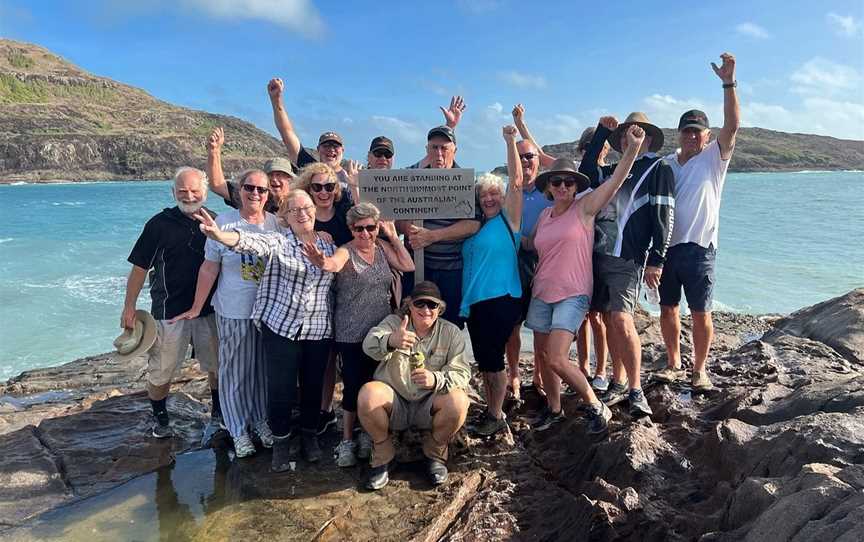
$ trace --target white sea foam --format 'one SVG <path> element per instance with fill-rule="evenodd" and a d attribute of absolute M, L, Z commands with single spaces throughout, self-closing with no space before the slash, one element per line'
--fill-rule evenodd
<path fill-rule="evenodd" d="M 99 276 L 73 275 L 62 280 L 62 287 L 74 298 L 88 302 L 104 305 L 117 306 L 122 300 L 125 287 L 125 278 L 116 276 Z"/>
<path fill-rule="evenodd" d="M 82 206 L 86 205 L 86 202 L 76 201 L 63 201 L 61 202 L 52 202 L 53 207 L 54 206 L 74 206 L 72 207 Z"/>
<path fill-rule="evenodd" d="M 2 244 L 10 242 L 14 240 L 14 238 L 0 238 L 0 244 Z"/>

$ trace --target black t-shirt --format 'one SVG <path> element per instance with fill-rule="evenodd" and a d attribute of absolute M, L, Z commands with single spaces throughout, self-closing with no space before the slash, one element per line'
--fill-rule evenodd
<path fill-rule="evenodd" d="M 226 182 L 227 189 L 229 193 L 229 198 L 224 198 L 225 204 L 235 209 L 240 209 L 242 202 L 240 196 L 240 188 L 238 183 L 232 182 Z M 267 202 L 265 203 L 264 210 L 275 214 L 278 210 L 278 202 L 271 192 L 268 196 Z"/>
<path fill-rule="evenodd" d="M 338 247 L 354 239 L 347 224 L 347 212 L 353 205 L 350 195 L 343 191 L 341 200 L 334 203 L 334 215 L 329 221 L 323 222 L 316 218 L 314 229 L 317 231 L 321 231 L 329 233 L 333 239 L 334 244 Z"/>
<path fill-rule="evenodd" d="M 151 313 L 158 321 L 170 319 L 190 309 L 193 304 L 199 268 L 204 260 L 204 246 L 206 238 L 199 228 L 197 221 L 186 216 L 176 207 L 165 209 L 147 222 L 128 258 L 130 263 L 149 271 L 150 294 L 152 302 Z M 213 292 L 211 291 L 201 313 L 202 317 L 213 312 L 210 302 Z M 215 213 L 206 209 L 210 215 L 215 217 Z"/>

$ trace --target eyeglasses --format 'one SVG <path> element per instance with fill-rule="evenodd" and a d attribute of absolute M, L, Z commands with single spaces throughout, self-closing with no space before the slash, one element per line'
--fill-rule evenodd
<path fill-rule="evenodd" d="M 530 152 L 526 153 L 524 153 L 519 155 L 522 160 L 530 161 L 537 157 L 538 155 L 534 153 Z"/>
<path fill-rule="evenodd" d="M 269 189 L 266 187 L 257 186 L 248 184 L 243 184 L 242 186 L 243 190 L 250 194 L 256 192 L 260 195 L 263 195 L 269 193 Z"/>
<path fill-rule="evenodd" d="M 288 212 L 296 216 L 302 214 L 309 216 L 311 216 L 313 209 L 314 211 L 314 206 L 303 206 L 305 207 L 288 208 Z"/>
<path fill-rule="evenodd" d="M 383 158 L 389 159 L 393 157 L 393 153 L 391 151 L 384 149 L 377 149 L 372 152 L 373 156 L 374 156 L 378 158 L 385 157 Z"/>
<path fill-rule="evenodd" d="M 360 233 L 364 231 L 371 233 L 375 232 L 378 227 L 377 223 L 372 225 L 358 226 L 352 226 L 352 230 L 356 233 Z"/>
<path fill-rule="evenodd" d="M 317 183 L 311 183 L 311 188 L 313 192 L 321 192 L 322 190 L 326 190 L 326 192 L 334 192 L 336 185 L 336 183 L 327 183 L 323 184 Z"/>
<path fill-rule="evenodd" d="M 420 299 L 412 301 L 412 305 L 418 309 L 422 309 L 426 308 L 432 310 L 436 309 L 441 305 L 437 302 L 429 299 Z"/>
<path fill-rule="evenodd" d="M 549 182 L 551 186 L 556 187 L 560 187 L 563 183 L 565 187 L 570 188 L 574 187 L 576 184 L 576 180 L 569 177 L 557 177 L 556 178 L 552 178 Z"/>

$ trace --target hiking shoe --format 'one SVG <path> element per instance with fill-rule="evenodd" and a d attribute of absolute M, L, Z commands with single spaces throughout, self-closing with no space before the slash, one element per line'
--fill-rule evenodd
<path fill-rule="evenodd" d="M 653 411 L 649 405 L 642 389 L 632 389 L 629 393 L 629 413 L 633 418 L 653 415 Z"/>
<path fill-rule="evenodd" d="M 378 490 L 386 486 L 389 481 L 389 471 L 390 463 L 385 464 L 370 468 L 368 478 L 365 487 L 370 490 Z"/>
<path fill-rule="evenodd" d="M 659 382 L 670 383 L 674 383 L 683 380 L 686 375 L 685 371 L 680 367 L 668 367 L 653 374 L 653 378 Z"/>
<path fill-rule="evenodd" d="M 495 418 L 486 412 L 483 420 L 480 424 L 473 428 L 473 432 L 479 436 L 490 437 L 498 433 L 507 429 L 506 415 L 502 414 L 502 418 Z"/>
<path fill-rule="evenodd" d="M 357 464 L 356 450 L 357 446 L 352 440 L 342 440 L 335 449 L 334 456 L 336 459 L 336 465 L 339 467 L 351 467 Z"/>
<path fill-rule="evenodd" d="M 438 486 L 446 482 L 449 476 L 447 466 L 439 460 L 431 459 L 427 459 L 427 475 L 431 484 L 434 486 Z"/>
<path fill-rule="evenodd" d="M 373 446 L 373 442 L 371 437 L 365 431 L 361 431 L 358 438 L 358 443 L 356 455 L 358 459 L 366 460 L 370 458 L 372 453 Z"/>
<path fill-rule="evenodd" d="M 235 454 L 236 458 L 244 458 L 255 454 L 256 449 L 250 438 L 246 433 L 233 438 Z"/>
<path fill-rule="evenodd" d="M 322 454 L 316 434 L 310 432 L 308 433 L 304 432 L 301 436 L 301 441 L 303 452 L 307 461 L 311 463 L 317 463 L 321 458 Z"/>
<path fill-rule="evenodd" d="M 265 448 L 272 448 L 274 441 L 274 436 L 266 419 L 265 420 L 261 420 L 255 423 L 253 427 L 255 433 L 261 441 L 261 445 Z"/>
<path fill-rule="evenodd" d="M 321 435 L 325 433 L 331 427 L 335 428 L 337 419 L 336 416 L 335 411 L 326 411 L 322 410 L 319 415 L 319 419 L 316 434 Z"/>
<path fill-rule="evenodd" d="M 295 460 L 290 452 L 291 444 L 291 438 L 287 436 L 285 437 L 278 437 L 274 439 L 273 450 L 271 464 L 271 471 L 276 472 L 283 472 L 291 469 L 291 463 Z"/>
<path fill-rule="evenodd" d="M 169 417 L 165 414 L 164 416 L 156 416 L 156 422 L 152 428 L 152 436 L 158 439 L 168 438 L 173 436 L 173 430 L 171 426 Z"/>
<path fill-rule="evenodd" d="M 622 398 L 627 394 L 628 390 L 628 383 L 625 379 L 625 382 L 621 383 L 616 382 L 612 382 L 604 395 L 603 402 L 610 402 L 614 400 L 618 400 Z"/>
<path fill-rule="evenodd" d="M 539 417 L 537 418 L 530 424 L 532 429 L 536 431 L 544 431 L 557 424 L 563 422 L 566 418 L 563 409 L 557 413 L 552 411 L 547 406 L 541 413 Z"/>
<path fill-rule="evenodd" d="M 606 392 L 609 388 L 609 380 L 603 376 L 597 375 L 591 382 L 591 387 L 596 391 L 602 392 Z"/>
<path fill-rule="evenodd" d="M 589 408 L 588 413 L 589 422 L 588 433 L 592 435 L 600 435 L 608 432 L 608 422 L 612 416 L 611 411 L 604 403 L 600 402 L 596 405 L 593 405 Z"/>
<path fill-rule="evenodd" d="M 691 385 L 694 390 L 701 391 L 707 391 L 713 389 L 713 385 L 708 375 L 706 370 L 701 372 L 694 372 L 691 381 Z"/>

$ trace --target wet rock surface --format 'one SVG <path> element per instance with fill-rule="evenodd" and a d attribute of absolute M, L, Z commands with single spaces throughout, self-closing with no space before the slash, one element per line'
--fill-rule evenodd
<path fill-rule="evenodd" d="M 529 430 L 528 421 L 542 405 L 542 398 L 529 389 L 522 404 L 510 411 L 511 432 L 488 440 L 461 433 L 451 447 L 451 479 L 445 486 L 432 489 L 425 480 L 421 463 L 401 463 L 387 489 L 373 494 L 360 489 L 366 468 L 337 469 L 329 457 L 317 467 L 298 463 L 296 472 L 275 476 L 269 472 L 269 452 L 263 450 L 250 460 L 234 460 L 228 441 L 217 441 L 216 449 L 180 454 L 196 448 L 208 412 L 206 378 L 189 365 L 172 393 L 170 408 L 179 436 L 166 443 L 149 438 L 149 406 L 143 393 L 142 362 L 118 366 L 110 356 L 90 358 L 56 369 L 29 372 L 0 387 L 0 448 L 11 451 L 0 460 L 0 516 L 8 539 L 76 539 L 70 525 L 89 526 L 88 541 L 109 539 L 122 530 L 98 512 L 98 502 L 121 503 L 122 490 L 140 484 L 173 489 L 175 497 L 148 494 L 135 506 L 149 505 L 151 524 L 135 539 L 155 539 L 168 534 L 179 540 L 222 540 L 239 535 L 278 540 L 700 540 L 862 540 L 864 534 L 864 366 L 858 353 L 864 299 L 860 290 L 782 318 L 715 313 L 716 340 L 709 365 L 716 390 L 698 395 L 686 384 L 661 384 L 650 381 L 650 373 L 666 363 L 657 319 L 640 314 L 637 326 L 643 341 L 644 389 L 655 414 L 651 419 L 631 420 L 624 403 L 615 407 L 608 439 L 592 441 L 575 395 L 563 398 L 567 421 L 541 433 Z M 400 460 L 414 460 L 414 434 L 401 437 Z M 189 486 L 207 482 L 196 501 L 213 504 L 190 506 Z M 689 322 L 684 322 L 684 365 L 690 364 Z M 523 382 L 530 382 L 530 358 L 525 355 Z M 338 436 L 330 432 L 324 441 L 325 449 L 337 444 Z M 473 406 L 471 416 L 479 416 L 482 406 Z"/>

